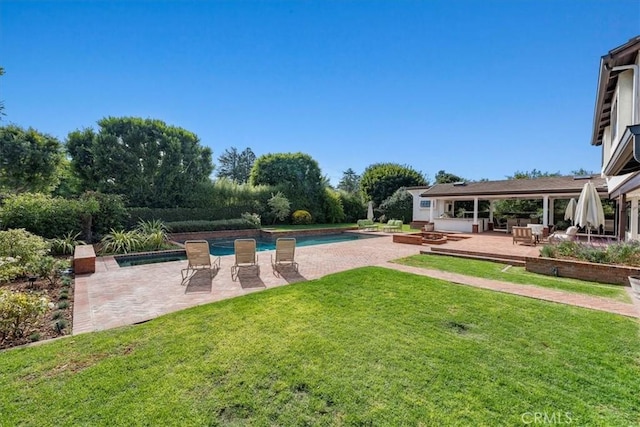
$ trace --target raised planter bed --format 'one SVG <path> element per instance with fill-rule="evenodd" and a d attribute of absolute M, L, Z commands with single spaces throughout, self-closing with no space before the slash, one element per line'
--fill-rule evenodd
<path fill-rule="evenodd" d="M 540 257 L 534 258 L 529 256 L 526 260 L 526 270 L 531 272 L 553 276 L 565 277 L 610 284 L 615 284 L 629 286 L 629 276 L 640 276 L 640 268 L 635 267 L 606 264 L 593 263 L 575 260 L 569 260 L 553 258 Z"/>
<path fill-rule="evenodd" d="M 415 233 L 411 234 L 393 234 L 393 242 L 396 243 L 411 244 L 418 245 L 422 245 L 423 241 L 422 235 L 419 233 Z"/>

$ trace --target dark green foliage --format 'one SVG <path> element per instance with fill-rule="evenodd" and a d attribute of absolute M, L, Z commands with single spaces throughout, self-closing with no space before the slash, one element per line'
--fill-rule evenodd
<path fill-rule="evenodd" d="M 247 148 L 239 154 L 238 150 L 234 147 L 229 148 L 231 149 L 226 149 L 224 153 L 218 158 L 219 165 L 217 169 L 217 176 L 220 178 L 227 178 L 240 184 L 248 182 L 249 177 L 254 161 L 255 163 L 256 156 L 250 148 Z"/>
<path fill-rule="evenodd" d="M 312 223 L 312 217 L 310 213 L 304 210 L 298 210 L 292 213 L 292 224 L 297 225 L 307 225 Z"/>
<path fill-rule="evenodd" d="M 8 197 L 0 210 L 0 222 L 5 229 L 14 228 L 23 228 L 33 233 L 46 238 L 62 238 L 70 233 L 74 235 L 80 231 L 88 229 L 87 221 L 98 211 L 98 203 L 94 200 L 81 200 L 65 199 L 58 197 L 53 197 L 42 194 L 25 193 Z"/>
<path fill-rule="evenodd" d="M 53 327 L 56 332 L 60 334 L 61 333 L 68 327 L 68 323 L 64 318 L 63 320 L 62 318 L 57 320 L 53 323 Z M 59 306 L 61 305 L 60 303 Z M 63 307 L 58 307 L 61 308 Z"/>
<path fill-rule="evenodd" d="M 383 213 L 387 219 L 399 219 L 406 223 L 411 222 L 412 220 L 413 206 L 413 198 L 409 192 L 403 187 L 401 187 L 382 203 L 379 207 L 379 211 Z"/>
<path fill-rule="evenodd" d="M 321 172 L 317 162 L 308 155 L 301 153 L 277 153 L 260 156 L 255 162 L 250 175 L 250 183 L 254 185 L 266 185 L 275 187 L 277 191 L 282 191 L 289 201 L 291 210 L 305 209 L 309 211 L 317 223 L 321 223 L 325 221 L 322 203 L 324 197 Z"/>
<path fill-rule="evenodd" d="M 130 217 L 129 213 L 125 205 L 124 198 L 119 195 L 88 191 L 83 194 L 80 199 L 86 201 L 95 200 L 98 204 L 98 210 L 91 215 L 91 235 L 88 237 L 85 229 L 85 236 L 87 240 L 92 242 L 98 240 L 112 229 L 118 229 L 123 227 L 127 224 Z"/>
<path fill-rule="evenodd" d="M 543 172 L 538 170 L 534 168 L 530 171 L 516 171 L 513 176 L 508 176 L 507 179 L 535 179 L 545 177 L 557 177 L 561 176 L 560 172 L 551 173 L 549 172 Z"/>
<path fill-rule="evenodd" d="M 169 222 L 165 223 L 170 233 L 190 232 L 207 231 L 237 230 L 246 229 L 256 229 L 260 228 L 259 225 L 244 219 L 231 219 L 227 220 L 207 221 L 185 221 Z"/>
<path fill-rule="evenodd" d="M 352 169 L 350 168 L 343 172 L 343 176 L 338 184 L 337 188 L 346 192 L 354 194 L 359 193 L 360 187 L 359 183 L 360 181 L 360 176 Z"/>
<path fill-rule="evenodd" d="M 193 133 L 178 127 L 170 126 L 159 120 L 124 117 L 108 117 L 97 122 L 100 128 L 97 133 L 90 129 L 72 132 L 68 136 L 67 149 L 71 156 L 74 169 L 82 181 L 84 189 L 125 195 L 130 204 L 139 206 L 160 207 L 180 206 L 184 201 L 186 193 L 197 183 L 207 180 L 213 169 L 211 148 L 201 146 L 198 137 Z"/>
<path fill-rule="evenodd" d="M 62 145 L 59 140 L 50 135 L 41 133 L 31 128 L 26 130 L 16 125 L 0 126 L 0 189 L 11 193 L 34 192 L 40 192 L 51 193 L 59 182 L 59 166 L 63 158 Z"/>
<path fill-rule="evenodd" d="M 377 163 L 367 167 L 362 175 L 360 182 L 361 191 L 366 202 L 373 201 L 375 206 L 379 206 L 382 202 L 393 194 L 397 190 L 401 187 L 424 186 L 427 182 L 422 173 L 416 171 L 409 166 L 392 163 Z"/>
<path fill-rule="evenodd" d="M 70 232 L 60 238 L 55 238 L 50 240 L 51 247 L 51 251 L 52 255 L 69 255 L 73 254 L 76 245 L 82 245 L 86 243 L 79 239 L 80 232 L 74 234 Z"/>
<path fill-rule="evenodd" d="M 338 192 L 329 188 L 325 188 L 323 205 L 325 216 L 325 223 L 339 223 L 343 222 L 346 216 L 343 208 L 340 196 Z"/>
<path fill-rule="evenodd" d="M 435 177 L 435 181 L 437 184 L 452 183 L 464 181 L 466 181 L 465 179 L 461 177 L 454 174 L 448 173 L 443 170 L 441 170 L 436 173 Z"/>
<path fill-rule="evenodd" d="M 363 202 L 362 197 L 360 193 L 350 193 L 343 191 L 337 191 L 340 197 L 344 212 L 345 216 L 345 222 L 351 223 L 356 221 L 365 217 L 367 208 L 366 204 Z"/>

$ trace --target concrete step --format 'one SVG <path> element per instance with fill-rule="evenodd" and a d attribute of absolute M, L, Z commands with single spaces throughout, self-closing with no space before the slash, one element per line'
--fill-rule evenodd
<path fill-rule="evenodd" d="M 518 255 L 506 255 L 502 254 L 496 255 L 490 255 L 485 253 L 469 251 L 463 251 L 439 247 L 431 247 L 429 251 L 421 251 L 421 253 L 427 254 L 444 255 L 461 257 L 465 258 L 483 260 L 503 263 L 513 265 L 524 266 L 526 262 L 526 257 Z"/>

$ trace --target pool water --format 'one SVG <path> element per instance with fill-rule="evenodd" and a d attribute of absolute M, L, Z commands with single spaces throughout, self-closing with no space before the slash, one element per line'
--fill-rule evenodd
<path fill-rule="evenodd" d="M 120 267 L 125 267 L 149 264 L 165 262 L 185 260 L 187 259 L 185 251 L 179 251 L 177 252 L 165 252 L 131 255 L 123 255 L 114 257 Z"/>
<path fill-rule="evenodd" d="M 183 251 L 169 251 L 167 252 L 162 252 L 128 255 L 118 255 L 114 257 L 120 267 L 126 267 L 165 262 L 186 260 L 186 253 Z M 295 236 L 296 240 L 296 246 L 307 246 L 371 238 L 375 238 L 380 236 L 345 233 L 338 233 L 338 234 Z M 208 239 L 211 255 L 219 256 L 230 255 L 234 254 L 234 238 L 228 239 Z M 275 239 L 256 239 L 257 247 L 257 251 L 275 250 Z"/>
<path fill-rule="evenodd" d="M 341 233 L 337 234 L 300 236 L 292 236 L 296 238 L 296 246 L 308 246 L 331 243 L 351 241 L 356 240 L 370 238 L 375 238 L 380 236 L 365 235 L 346 233 Z M 234 254 L 234 239 L 209 239 L 210 253 L 216 256 L 221 256 Z M 256 239 L 257 249 L 259 251 L 275 250 L 275 240 L 263 239 Z"/>

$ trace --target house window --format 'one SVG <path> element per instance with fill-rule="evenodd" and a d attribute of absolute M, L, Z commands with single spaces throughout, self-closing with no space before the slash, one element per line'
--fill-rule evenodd
<path fill-rule="evenodd" d="M 617 96 L 612 106 L 611 115 L 610 125 L 611 127 L 611 143 L 615 145 L 617 133 L 617 107 L 618 101 Z"/>
<path fill-rule="evenodd" d="M 431 206 L 431 200 L 421 200 L 420 203 L 420 208 L 430 208 Z"/>

